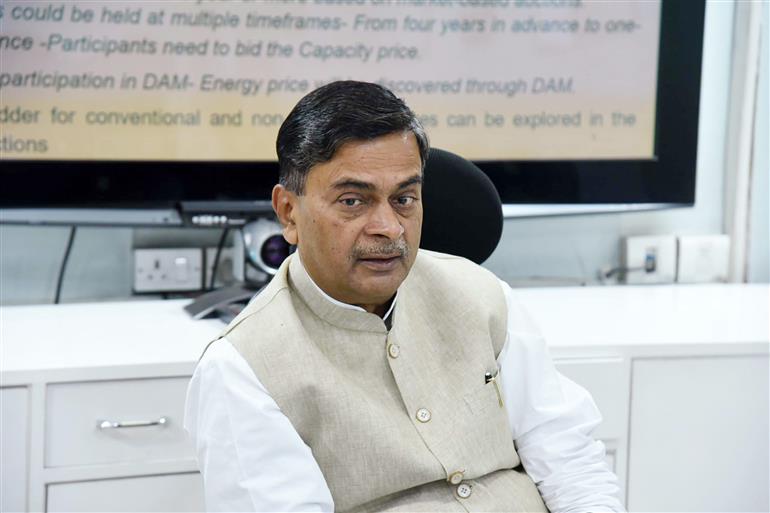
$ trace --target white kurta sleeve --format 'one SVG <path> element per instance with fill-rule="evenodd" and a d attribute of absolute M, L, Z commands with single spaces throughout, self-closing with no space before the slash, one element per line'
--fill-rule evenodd
<path fill-rule="evenodd" d="M 562 375 L 555 369 L 542 336 L 515 297 L 509 285 L 501 281 L 508 305 L 508 330 L 506 343 L 498 358 L 500 369 L 500 382 L 516 448 L 525 470 L 535 483 L 551 513 L 625 511 L 620 501 L 618 479 L 605 462 L 605 449 L 603 444 L 592 437 L 591 433 L 602 420 L 594 401 L 586 390 Z"/>
<path fill-rule="evenodd" d="M 334 509 L 333 501 L 323 475 L 309 448 L 303 441 L 244 359 L 226 339 L 220 339 L 210 346 L 197 366 L 188 388 L 184 425 L 194 444 L 204 484 L 207 511 L 328 512 Z"/>

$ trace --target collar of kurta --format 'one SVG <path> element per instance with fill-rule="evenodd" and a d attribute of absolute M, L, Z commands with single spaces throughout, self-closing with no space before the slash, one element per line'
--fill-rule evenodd
<path fill-rule="evenodd" d="M 298 253 L 294 253 L 288 259 L 288 281 L 292 290 L 297 293 L 314 314 L 333 325 L 342 328 L 360 331 L 387 333 L 392 319 L 399 293 L 397 293 L 384 319 L 374 314 L 368 312 L 359 306 L 343 303 L 331 297 L 322 290 L 313 280 L 302 264 Z"/>

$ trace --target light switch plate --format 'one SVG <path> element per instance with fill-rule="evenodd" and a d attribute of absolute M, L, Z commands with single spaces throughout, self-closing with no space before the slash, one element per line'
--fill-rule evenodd
<path fill-rule="evenodd" d="M 675 235 L 656 235 L 654 236 L 642 236 L 626 237 L 623 241 L 623 267 L 628 270 L 624 272 L 626 284 L 647 284 L 674 283 L 676 276 L 677 254 L 677 243 Z M 645 271 L 645 265 L 651 257 L 655 261 L 655 269 L 651 272 Z"/>
<path fill-rule="evenodd" d="M 730 238 L 726 235 L 692 235 L 690 236 L 679 236 L 678 241 L 678 258 L 677 281 L 681 283 L 695 283 L 726 282 L 728 277 Z"/>
<path fill-rule="evenodd" d="M 235 253 L 235 249 L 231 247 L 224 247 L 221 252 L 217 270 L 217 275 L 214 284 L 215 288 L 231 284 L 236 281 L 234 275 L 235 261 L 234 257 Z M 206 268 L 204 276 L 204 284 L 207 289 L 211 284 L 211 275 L 213 271 L 213 267 L 216 256 L 217 248 L 214 247 L 205 248 L 206 256 Z"/>
<path fill-rule="evenodd" d="M 173 248 L 171 249 L 134 249 L 134 291 L 143 293 L 154 292 L 177 292 L 202 290 L 202 250 L 198 248 Z"/>

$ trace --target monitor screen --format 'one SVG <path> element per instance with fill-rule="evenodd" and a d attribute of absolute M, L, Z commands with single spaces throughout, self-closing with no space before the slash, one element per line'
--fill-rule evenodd
<path fill-rule="evenodd" d="M 30 2 L 8 0 L 0 3 L 0 56 L 0 159 L 14 194 L 2 194 L 0 206 L 116 206 L 171 205 L 181 200 L 264 199 L 277 174 L 275 140 L 278 128 L 297 100 L 312 89 L 334 80 L 351 79 L 381 83 L 403 98 L 422 120 L 433 145 L 475 160 L 492 178 L 506 203 L 558 203 L 686 201 L 694 183 L 694 146 L 683 148 L 692 161 L 685 174 L 691 179 L 671 195 L 672 181 L 683 181 L 677 173 L 656 171 L 662 157 L 667 160 L 664 122 L 678 115 L 690 116 L 679 131 L 687 137 L 697 125 L 697 89 L 694 114 L 690 102 L 681 103 L 679 87 L 698 84 L 703 5 L 698 2 L 594 2 L 576 0 L 251 0 Z M 695 77 L 676 77 L 694 68 L 677 69 L 682 59 L 696 60 Z M 609 190 L 596 189 L 594 174 L 600 173 Z"/>

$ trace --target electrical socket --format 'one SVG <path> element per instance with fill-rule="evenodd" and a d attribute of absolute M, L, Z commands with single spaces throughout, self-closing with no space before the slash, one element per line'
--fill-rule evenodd
<path fill-rule="evenodd" d="M 152 292 L 176 292 L 201 290 L 202 286 L 202 252 L 200 248 L 175 248 L 171 249 L 134 249 L 134 291 L 143 293 Z"/>
<path fill-rule="evenodd" d="M 677 244 L 676 237 L 672 235 L 627 237 L 623 241 L 623 262 L 625 283 L 633 284 L 674 283 L 676 277 L 677 259 Z"/>
<path fill-rule="evenodd" d="M 678 254 L 677 281 L 683 283 L 693 283 L 726 282 L 728 277 L 730 244 L 730 238 L 726 235 L 704 235 L 696 236 L 680 236 L 678 240 Z"/>
<path fill-rule="evenodd" d="M 218 265 L 214 286 L 216 288 L 225 285 L 230 285 L 236 281 L 234 271 L 235 263 L 234 256 L 236 250 L 230 246 L 222 249 Z M 207 247 L 205 250 L 205 259 L 204 288 L 208 288 L 211 283 L 211 278 L 217 247 Z"/>

